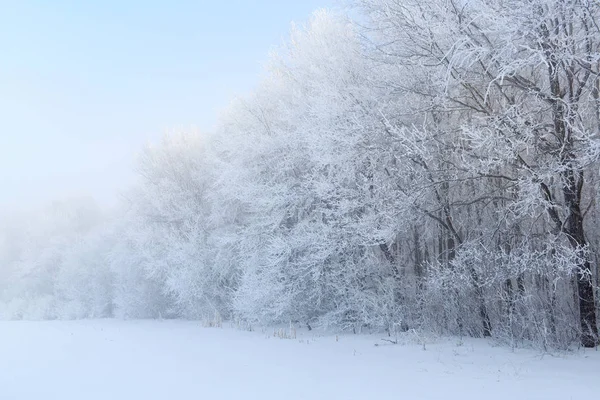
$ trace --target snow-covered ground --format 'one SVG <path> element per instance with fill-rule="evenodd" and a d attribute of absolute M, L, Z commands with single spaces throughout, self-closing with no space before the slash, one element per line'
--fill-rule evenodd
<path fill-rule="evenodd" d="M 600 394 L 600 351 L 583 351 L 561 356 L 543 355 L 538 352 L 495 347 L 482 340 L 443 339 L 426 343 L 425 348 L 418 344 L 386 345 L 381 336 L 350 335 L 344 336 L 319 336 L 311 332 L 298 333 L 297 339 L 275 339 L 272 332 L 247 332 L 226 328 L 203 328 L 199 322 L 169 321 L 132 321 L 96 320 L 65 322 L 0 322 L 0 400 L 50 400 L 221 399 L 302 400 L 323 399 L 331 400 L 368 399 L 529 399 L 594 399 Z"/>

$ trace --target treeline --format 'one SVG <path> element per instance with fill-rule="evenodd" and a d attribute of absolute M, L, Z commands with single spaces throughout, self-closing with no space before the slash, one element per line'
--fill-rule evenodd
<path fill-rule="evenodd" d="M 293 27 L 288 44 L 271 57 L 266 77 L 252 94 L 231 104 L 214 134 L 170 134 L 159 144 L 146 148 L 138 163 L 139 183 L 125 192 L 122 210 L 108 217 L 87 202 L 56 204 L 39 214 L 5 223 L 0 242 L 0 311 L 5 318 L 77 318 L 114 316 L 128 318 L 220 318 L 259 324 L 293 323 L 342 330 L 424 330 L 456 335 L 489 336 L 511 344 L 564 348 L 577 343 L 590 348 L 597 344 L 599 226 L 600 82 L 600 2 L 589 0 L 430 0 L 360 0 L 360 24 L 324 11 L 316 12 L 305 27 Z"/>

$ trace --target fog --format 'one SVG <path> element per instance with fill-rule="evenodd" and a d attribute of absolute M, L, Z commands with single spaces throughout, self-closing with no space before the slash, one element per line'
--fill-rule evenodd
<path fill-rule="evenodd" d="M 149 142 L 156 142 L 167 131 L 181 128 L 207 131 L 213 127 L 219 113 L 236 95 L 245 93 L 256 84 L 271 47 L 279 44 L 287 34 L 291 20 L 305 20 L 313 9 L 331 4 L 328 0 L 295 2 L 262 1 L 252 2 L 213 2 L 176 1 L 167 3 L 107 1 L 101 5 L 60 1 L 49 3 L 29 0 L 3 4 L 0 20 L 0 42 L 3 52 L 0 68 L 0 185 L 0 210 L 7 212 L 43 207 L 47 202 L 75 197 L 92 197 L 101 205 L 111 206 L 118 202 L 120 192 L 134 179 L 135 155 Z"/>

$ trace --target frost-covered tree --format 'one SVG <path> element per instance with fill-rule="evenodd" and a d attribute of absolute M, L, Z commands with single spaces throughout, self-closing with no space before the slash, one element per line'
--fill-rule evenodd
<path fill-rule="evenodd" d="M 119 260 L 119 254 L 115 254 L 115 263 L 123 265 L 124 270 L 137 269 L 138 273 L 131 271 L 134 275 L 159 283 L 162 294 L 173 301 L 171 307 L 160 312 L 172 315 L 190 317 L 213 315 L 229 316 L 231 296 L 230 290 L 237 274 L 224 263 L 217 263 L 219 248 L 211 245 L 211 236 L 219 231 L 213 229 L 212 213 L 213 204 L 210 196 L 214 179 L 214 164 L 211 160 L 211 153 L 207 139 L 199 134 L 173 134 L 165 137 L 159 145 L 148 147 L 141 156 L 138 168 L 141 178 L 139 183 L 128 195 L 131 227 L 127 227 L 127 245 L 124 244 L 125 260 Z M 127 255 L 127 246 L 133 254 Z"/>
<path fill-rule="evenodd" d="M 233 185 L 234 195 L 246 214 L 241 230 L 241 282 L 236 297 L 236 308 L 242 316 L 267 322 L 298 321 L 357 328 L 363 325 L 387 327 L 390 321 L 386 320 L 396 305 L 393 292 L 399 278 L 396 266 L 389 264 L 381 254 L 380 244 L 385 246 L 394 237 L 392 196 L 378 185 L 389 151 L 381 137 L 384 133 L 377 97 L 379 90 L 374 84 L 372 67 L 364 53 L 360 39 L 351 23 L 322 11 L 315 14 L 304 29 L 293 29 L 289 44 L 273 57 L 267 78 L 251 97 L 238 102 L 224 118 L 219 137 L 234 138 L 235 146 L 229 155 L 234 176 L 224 180 L 225 185 Z"/>
<path fill-rule="evenodd" d="M 441 208 L 440 223 L 461 243 L 461 235 L 455 225 L 463 225 L 465 234 L 471 234 L 464 213 L 458 221 L 458 209 L 477 204 L 488 204 L 510 214 L 511 222 L 497 213 L 492 220 L 507 233 L 512 230 L 512 239 L 521 240 L 514 232 L 536 226 L 533 231 L 542 235 L 542 242 L 550 240 L 563 247 L 563 241 L 570 246 L 575 262 L 572 266 L 576 279 L 582 346 L 591 347 L 597 343 L 597 326 L 588 242 L 585 233 L 585 208 L 595 194 L 596 186 L 586 185 L 586 176 L 593 176 L 599 157 L 598 93 L 600 48 L 600 32 L 597 25 L 600 9 L 598 2 L 561 0 L 511 1 L 474 1 L 443 0 L 427 2 L 367 1 L 361 3 L 369 14 L 383 62 L 396 65 L 414 77 L 411 81 L 397 83 L 398 91 L 416 96 L 423 111 L 423 139 L 437 142 L 444 152 L 443 165 L 449 176 L 439 180 L 434 174 L 430 182 L 439 189 L 457 187 L 456 183 L 485 179 L 485 183 L 474 183 L 474 192 L 469 202 L 459 199 Z M 475 287 L 480 287 L 482 277 L 475 276 L 471 274 Z M 510 240 L 503 247 L 514 245 Z"/>

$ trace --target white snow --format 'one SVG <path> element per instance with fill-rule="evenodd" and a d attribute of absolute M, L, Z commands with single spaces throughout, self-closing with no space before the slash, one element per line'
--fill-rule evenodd
<path fill-rule="evenodd" d="M 488 341 L 449 339 L 432 341 L 423 346 L 418 344 L 386 345 L 379 335 L 345 335 L 340 337 L 302 332 L 294 339 L 273 338 L 272 332 L 246 332 L 229 328 L 203 328 L 199 322 L 175 321 L 137 321 L 93 320 L 94 321 L 0 322 L 0 400 L 49 400 L 220 399 L 303 400 L 320 399 L 334 400 L 367 399 L 529 399 L 594 399 L 600 392 L 600 351 L 582 351 L 560 355 L 545 355 L 532 350 L 515 350 L 492 346 Z"/>

